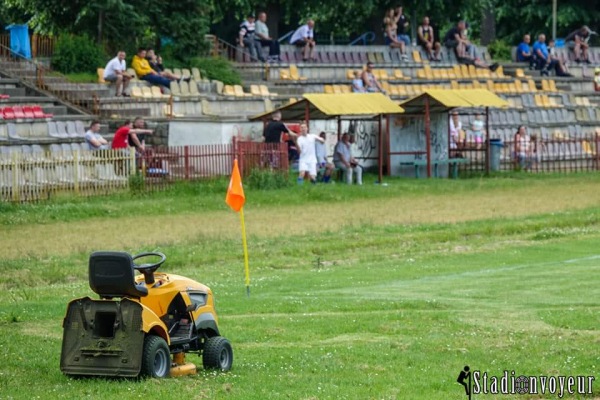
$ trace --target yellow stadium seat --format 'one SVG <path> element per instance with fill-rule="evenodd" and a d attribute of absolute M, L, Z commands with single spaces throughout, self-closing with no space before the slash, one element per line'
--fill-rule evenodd
<path fill-rule="evenodd" d="M 383 80 L 389 80 L 389 78 L 388 74 L 386 70 L 380 70 L 380 79 Z"/>
<path fill-rule="evenodd" d="M 497 77 L 501 78 L 504 77 L 503 66 L 500 65 L 497 69 L 495 73 Z"/>
<path fill-rule="evenodd" d="M 279 94 L 270 92 L 268 87 L 265 85 L 260 85 L 259 87 L 261 95 L 264 96 L 268 97 L 271 96 L 276 96 Z"/>
<path fill-rule="evenodd" d="M 341 85 L 333 85 L 333 90 L 334 94 L 341 94 L 342 92 L 340 86 Z"/>
<path fill-rule="evenodd" d="M 432 72 L 432 77 L 435 79 L 441 79 L 441 71 L 438 69 L 433 69 Z"/>
<path fill-rule="evenodd" d="M 236 97 L 245 97 L 252 96 L 252 94 L 250 93 L 245 93 L 242 86 L 240 85 L 234 85 L 234 93 Z"/>
<path fill-rule="evenodd" d="M 397 79 L 404 79 L 404 76 L 402 70 L 398 69 L 395 69 L 394 72 L 394 78 Z"/>
<path fill-rule="evenodd" d="M 463 78 L 461 66 L 457 64 L 456 63 L 453 67 L 453 70 L 455 75 L 457 79 Z M 465 76 L 464 78 L 466 78 Z"/>
<path fill-rule="evenodd" d="M 522 81 L 518 79 L 514 81 L 514 82 L 516 93 L 522 93 L 524 92 L 522 82 Z"/>
<path fill-rule="evenodd" d="M 169 98 L 170 96 L 162 93 L 160 87 L 156 86 L 152 86 L 151 89 L 151 93 L 153 98 L 158 98 L 156 99 L 165 98 Z"/>
<path fill-rule="evenodd" d="M 418 63 L 422 63 L 422 60 L 420 52 L 417 50 L 413 50 L 412 53 L 413 58 L 414 62 Z"/>
<path fill-rule="evenodd" d="M 537 107 L 543 107 L 543 103 L 541 99 L 541 95 L 539 94 L 535 94 L 534 97 L 534 101 Z"/>
<path fill-rule="evenodd" d="M 349 85 L 340 85 L 341 92 L 344 93 L 351 93 L 351 86 Z"/>
<path fill-rule="evenodd" d="M 192 75 L 189 69 L 185 68 L 183 68 L 182 71 L 182 77 L 186 79 L 189 78 L 191 78 Z"/>
<path fill-rule="evenodd" d="M 482 87 L 479 81 L 477 80 L 473 80 L 472 84 L 474 89 L 481 89 Z"/>
<path fill-rule="evenodd" d="M 308 78 L 299 75 L 299 73 L 296 65 L 293 64 L 289 66 L 289 75 L 292 80 L 305 80 Z"/>
<path fill-rule="evenodd" d="M 131 88 L 130 95 L 133 97 L 139 97 L 139 98 L 143 97 L 142 91 L 140 87 L 139 86 L 135 86 Z"/>
<path fill-rule="evenodd" d="M 418 77 L 416 78 L 422 79 L 426 79 L 425 72 L 424 70 L 417 70 L 416 76 Z"/>
<path fill-rule="evenodd" d="M 97 68 L 98 83 L 103 83 L 101 84 L 107 83 L 104 78 L 104 68 Z"/>
<path fill-rule="evenodd" d="M 353 80 L 354 78 L 354 70 L 350 69 L 347 69 L 346 72 L 346 79 Z"/>
<path fill-rule="evenodd" d="M 201 81 L 202 79 L 200 71 L 197 67 L 193 67 L 191 70 L 192 74 L 192 77 L 197 81 Z"/>
<path fill-rule="evenodd" d="M 449 76 L 448 69 L 444 68 L 439 70 L 439 75 L 441 79 L 449 79 Z"/>
<path fill-rule="evenodd" d="M 529 90 L 530 92 L 534 92 L 537 91 L 537 88 L 535 83 L 533 79 L 529 79 L 527 83 L 528 83 Z"/>
<path fill-rule="evenodd" d="M 455 90 L 459 89 L 459 85 L 457 81 L 456 80 L 452 80 L 451 83 L 451 89 Z"/>
<path fill-rule="evenodd" d="M 553 92 L 558 92 L 558 90 L 556 86 L 555 80 L 551 79 L 548 84 L 549 86 L 549 90 Z"/>
<path fill-rule="evenodd" d="M 289 70 L 285 69 L 281 69 L 280 72 L 280 79 L 285 80 L 289 80 L 290 78 Z"/>
<path fill-rule="evenodd" d="M 224 85 L 223 91 L 223 95 L 228 96 L 233 96 L 237 95 L 235 93 L 234 87 L 231 85 Z"/>
<path fill-rule="evenodd" d="M 259 85 L 253 84 L 251 85 L 250 86 L 250 91 L 251 95 L 256 96 L 262 96 Z"/>
<path fill-rule="evenodd" d="M 517 68 L 515 71 L 515 77 L 520 78 L 525 78 L 525 74 L 522 68 Z"/>
<path fill-rule="evenodd" d="M 333 94 L 334 92 L 333 86 L 331 85 L 324 85 L 324 93 L 329 94 Z"/>
<path fill-rule="evenodd" d="M 479 75 L 477 75 L 477 71 L 474 65 L 468 65 L 468 73 L 470 78 L 475 78 Z"/>
<path fill-rule="evenodd" d="M 548 81 L 544 79 L 543 81 L 542 79 L 542 91 L 549 91 L 549 88 Z"/>
<path fill-rule="evenodd" d="M 170 83 L 170 90 L 172 95 L 177 96 L 181 95 L 181 92 L 179 84 L 177 81 L 173 81 L 171 82 Z"/>
<path fill-rule="evenodd" d="M 461 76 L 464 78 L 468 78 L 470 77 L 469 70 L 467 65 L 461 64 L 460 66 Z"/>

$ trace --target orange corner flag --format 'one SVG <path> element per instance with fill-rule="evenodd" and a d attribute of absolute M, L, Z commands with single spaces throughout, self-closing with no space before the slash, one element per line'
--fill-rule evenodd
<path fill-rule="evenodd" d="M 233 211 L 239 212 L 245 203 L 245 196 L 243 188 L 237 159 L 235 159 L 229 185 L 226 196 L 225 201 Z"/>

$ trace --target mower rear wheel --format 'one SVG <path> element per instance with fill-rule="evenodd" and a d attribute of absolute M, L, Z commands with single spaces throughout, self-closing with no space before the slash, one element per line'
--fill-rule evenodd
<path fill-rule="evenodd" d="M 161 337 L 153 335 L 147 335 L 144 341 L 144 345 L 142 359 L 142 368 L 141 372 L 143 375 L 155 378 L 163 378 L 169 376 L 171 361 L 169 348 L 165 340 Z"/>
<path fill-rule="evenodd" d="M 219 336 L 215 336 L 207 339 L 204 345 L 203 354 L 203 365 L 205 369 L 219 369 L 223 371 L 228 371 L 231 369 L 233 361 L 233 352 L 231 344 L 226 338 Z"/>

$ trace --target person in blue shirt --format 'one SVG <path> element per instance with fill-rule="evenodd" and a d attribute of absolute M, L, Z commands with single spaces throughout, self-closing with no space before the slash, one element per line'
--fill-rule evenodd
<path fill-rule="evenodd" d="M 549 71 L 556 68 L 557 61 L 552 59 L 549 55 L 548 48 L 546 44 L 546 38 L 544 34 L 540 34 L 537 41 L 533 44 L 533 53 L 536 61 L 536 69 L 541 70 L 541 74 L 545 76 L 549 75 Z"/>
<path fill-rule="evenodd" d="M 551 70 L 555 70 L 556 76 L 573 76 L 567 72 L 563 64 L 556 58 L 552 57 L 546 44 L 546 38 L 544 34 L 539 34 L 538 39 L 533 46 L 533 56 L 535 59 L 536 69 L 541 70 L 541 76 L 548 76 Z"/>
<path fill-rule="evenodd" d="M 516 61 L 521 62 L 525 62 L 532 63 L 532 52 L 530 44 L 531 39 L 529 34 L 525 34 L 523 37 L 523 42 L 518 45 L 516 53 Z"/>

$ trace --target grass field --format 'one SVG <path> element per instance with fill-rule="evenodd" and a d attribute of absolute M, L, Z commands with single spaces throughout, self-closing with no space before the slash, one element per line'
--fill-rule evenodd
<path fill-rule="evenodd" d="M 455 381 L 464 364 L 499 377 L 506 369 L 520 375 L 595 376 L 594 395 L 567 395 L 563 398 L 600 398 L 600 249 L 600 182 L 595 175 L 532 177 L 522 175 L 505 179 L 434 180 L 430 181 L 392 180 L 387 187 L 306 186 L 272 191 L 247 191 L 246 217 L 249 236 L 252 288 L 250 299 L 245 296 L 238 216 L 227 209 L 223 201 L 226 182 L 216 181 L 143 197 L 124 196 L 81 200 L 67 199 L 50 203 L 19 206 L 0 205 L 2 256 L 0 269 L 0 398 L 24 399 L 85 398 L 242 399 L 465 399 L 464 389 Z M 150 250 L 163 251 L 169 258 L 163 270 L 189 276 L 210 286 L 216 295 L 222 333 L 234 343 L 234 367 L 230 373 L 200 372 L 197 376 L 163 380 L 139 380 L 69 379 L 59 371 L 63 315 L 69 299 L 93 294 L 87 283 L 88 252 L 100 249 L 126 250 L 135 253 Z M 528 396 L 476 395 L 472 398 L 558 398 L 556 394 Z"/>

